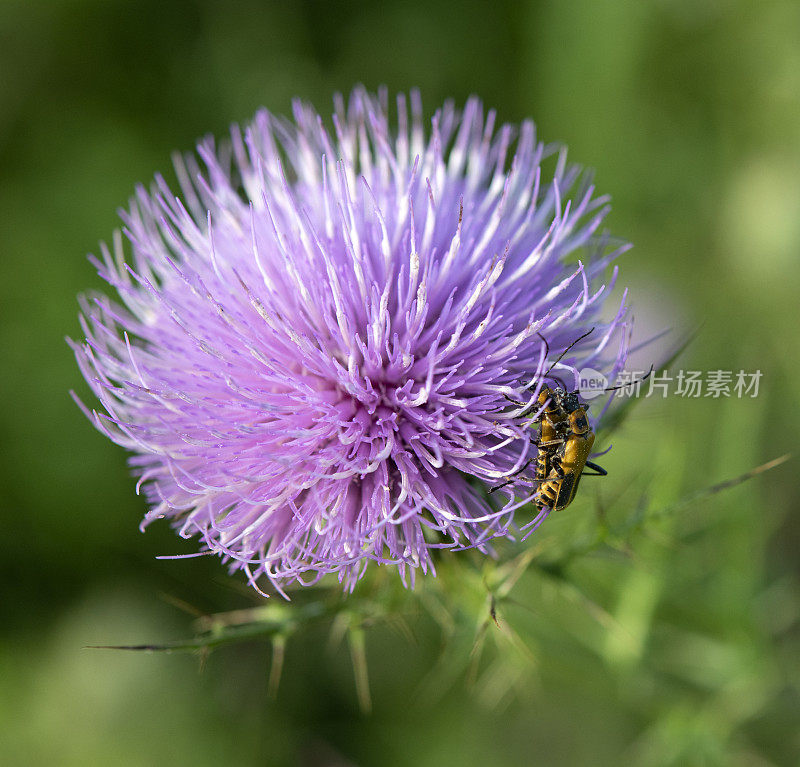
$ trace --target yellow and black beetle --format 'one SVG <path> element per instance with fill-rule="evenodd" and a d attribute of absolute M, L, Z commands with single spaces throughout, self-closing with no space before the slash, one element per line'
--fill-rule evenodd
<path fill-rule="evenodd" d="M 563 383 L 561 387 L 542 386 L 536 401 L 527 413 L 538 411 L 539 415 L 530 425 L 539 425 L 539 438 L 533 441 L 537 448 L 535 483 L 540 486 L 533 501 L 538 509 L 549 508 L 556 511 L 564 509 L 573 501 L 582 475 L 605 476 L 608 471 L 588 460 L 595 438 L 587 417 L 588 406 L 581 401 L 578 391 L 567 391 Z M 550 367 L 542 378 L 553 378 L 549 372 L 577 343 L 591 333 L 592 329 L 573 342 Z M 489 491 L 493 492 L 511 483 L 513 479 L 508 480 Z M 533 461 L 529 461 L 514 474 L 521 474 Z M 546 340 L 542 337 L 547 353 L 550 349 Z M 609 387 L 603 391 L 611 391 L 622 387 Z M 585 473 L 586 468 L 594 470 L 594 474 Z M 642 380 L 650 375 L 651 369 Z"/>
<path fill-rule="evenodd" d="M 567 392 L 563 389 L 546 387 L 541 390 L 538 400 L 543 409 L 540 418 L 540 438 L 538 446 L 536 480 L 540 485 L 534 502 L 538 508 L 548 507 L 555 511 L 566 508 L 573 500 L 585 468 L 593 469 L 596 475 L 602 476 L 608 474 L 604 469 L 588 460 L 595 438 L 594 432 L 590 428 L 586 412 L 586 406 L 582 404 L 577 392 Z M 545 464 L 549 470 L 544 477 L 540 477 L 539 463 Z"/>

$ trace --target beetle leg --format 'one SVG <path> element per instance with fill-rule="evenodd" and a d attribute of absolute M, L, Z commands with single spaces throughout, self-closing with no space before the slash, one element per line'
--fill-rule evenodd
<path fill-rule="evenodd" d="M 552 440 L 544 442 L 533 442 L 539 447 L 549 447 L 555 445 L 560 445 L 564 443 L 565 439 L 559 439 L 555 440 Z"/>
<path fill-rule="evenodd" d="M 593 474 L 587 473 L 584 469 L 583 476 L 604 476 L 609 475 L 607 471 L 598 465 L 590 461 L 586 461 L 585 466 L 594 470 L 597 472 Z"/>
<path fill-rule="evenodd" d="M 526 408 L 520 413 L 518 417 L 525 418 L 535 412 L 539 411 L 541 407 L 538 402 L 533 402 L 530 406 Z M 518 407 L 522 407 L 526 404 L 516 400 L 504 393 L 503 396 L 510 402 Z M 537 417 L 528 426 L 538 422 L 541 419 Z"/>
<path fill-rule="evenodd" d="M 518 475 L 525 471 L 531 463 L 536 459 L 531 458 L 526 461 L 524 465 L 509 475 L 507 475 L 508 478 L 504 482 L 497 486 L 490 488 L 489 493 L 492 493 L 510 484 L 514 481 L 513 478 Z"/>

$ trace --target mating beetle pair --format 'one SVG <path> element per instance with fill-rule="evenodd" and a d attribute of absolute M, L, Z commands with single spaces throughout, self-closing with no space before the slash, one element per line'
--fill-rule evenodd
<path fill-rule="evenodd" d="M 592 329 L 574 341 L 549 368 L 543 379 L 551 378 L 561 384 L 560 388 L 543 385 L 536 400 L 521 416 L 539 412 L 538 416 L 531 425 L 539 424 L 539 438 L 533 442 L 537 446 L 536 469 L 534 483 L 539 486 L 533 501 L 539 510 L 546 507 L 556 511 L 564 509 L 573 501 L 582 475 L 593 476 L 606 476 L 608 471 L 588 460 L 595 438 L 587 417 L 588 405 L 582 403 L 578 391 L 568 391 L 566 386 L 549 373 L 571 348 L 593 331 Z M 509 479 L 489 491 L 493 492 L 512 483 L 514 479 Z M 513 474 L 522 474 L 534 459 L 532 459 Z M 549 347 L 546 340 L 540 336 L 548 353 Z M 609 387 L 603 391 L 611 391 L 622 387 Z M 586 468 L 594 470 L 594 474 L 585 473 Z M 650 375 L 649 371 L 642 380 Z M 515 404 L 519 404 L 507 396 Z"/>

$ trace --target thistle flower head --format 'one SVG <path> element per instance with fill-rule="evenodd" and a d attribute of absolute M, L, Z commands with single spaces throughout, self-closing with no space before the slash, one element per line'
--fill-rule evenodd
<path fill-rule="evenodd" d="M 149 191 L 140 187 L 123 216 L 127 248 L 119 235 L 94 263 L 120 299 L 95 294 L 81 300 L 85 342 L 73 345 L 80 365 L 103 410 L 87 412 L 101 432 L 133 453 L 131 463 L 151 507 L 142 524 L 170 518 L 184 538 L 199 536 L 203 551 L 216 553 L 251 580 L 312 582 L 332 571 L 351 589 L 370 561 L 397 566 L 404 580 L 433 567 L 432 548 L 486 547 L 491 538 L 514 531 L 514 513 L 536 493 L 530 482 L 511 483 L 502 493 L 486 494 L 534 455 L 530 412 L 509 402 L 532 402 L 557 356 L 593 328 L 556 366 L 561 379 L 587 364 L 613 378 L 624 362 L 627 339 L 625 302 L 603 321 L 604 272 L 617 254 L 597 232 L 608 207 L 579 168 L 567 164 L 564 150 L 537 142 L 533 124 L 495 127 L 495 114 L 471 98 L 461 112 L 447 103 L 425 128 L 417 95 L 390 110 L 385 92 L 375 98 L 358 88 L 346 103 L 338 98 L 331 130 L 309 106 L 295 103 L 293 122 L 261 110 L 243 132 L 234 126 L 228 143 L 201 142 L 195 155 L 175 160 L 181 194 L 177 198 L 160 177 Z M 527 525 L 540 523 L 546 508 Z"/>

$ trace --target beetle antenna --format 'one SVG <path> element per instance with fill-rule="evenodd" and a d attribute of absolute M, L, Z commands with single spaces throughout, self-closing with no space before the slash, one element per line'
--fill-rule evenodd
<path fill-rule="evenodd" d="M 627 388 L 632 386 L 637 383 L 640 383 L 647 379 L 654 371 L 654 367 L 652 364 L 650 370 L 638 380 L 632 381 L 616 386 L 607 388 L 602 391 L 606 392 Z"/>
<path fill-rule="evenodd" d="M 568 346 L 555 361 L 550 367 L 543 377 L 548 377 L 553 368 L 561 361 L 568 352 L 582 340 L 591 334 L 595 330 L 592 327 L 591 329 L 579 337 Z"/>
<path fill-rule="evenodd" d="M 547 373 L 542 377 L 543 379 L 550 378 L 560 385 L 562 389 L 567 390 L 567 388 L 563 381 L 559 378 L 549 374 L 553 366 L 551 366 Z M 550 351 L 549 344 L 546 339 L 542 334 L 537 332 L 537 334 L 544 344 L 545 346 L 545 360 L 549 355 Z"/>
<path fill-rule="evenodd" d="M 549 343 L 546 339 L 542 334 L 537 332 L 536 335 L 540 338 L 543 343 L 545 347 L 545 352 L 544 359 L 546 360 L 549 355 L 550 351 Z M 560 379 L 554 376 L 550 376 L 549 371 L 543 376 L 540 378 L 545 379 L 549 377 L 553 379 L 556 383 L 560 384 L 562 388 L 566 389 L 566 387 Z"/>
<path fill-rule="evenodd" d="M 546 360 L 550 353 L 550 349 L 549 344 L 545 337 L 540 333 L 537 332 L 536 334 L 541 340 L 545 346 L 545 352 L 544 359 Z M 561 381 L 553 376 L 549 376 L 550 370 L 552 370 L 552 366 L 542 378 L 545 379 L 548 377 L 552 378 L 558 383 L 562 384 L 562 388 L 566 388 Z"/>
<path fill-rule="evenodd" d="M 546 339 L 542 334 L 537 332 L 536 334 L 537 334 L 544 344 L 545 346 L 545 360 L 549 355 L 549 345 Z"/>
<path fill-rule="evenodd" d="M 568 391 L 568 388 L 561 378 L 550 374 L 552 369 L 561 361 L 568 352 L 582 340 L 593 332 L 594 328 L 591 329 L 579 337 L 569 345 L 553 363 L 542 377 L 544 379 L 550 378 L 560 385 L 563 390 Z M 546 339 L 538 332 L 536 333 L 545 345 L 546 353 L 545 357 L 549 356 L 549 345 Z"/>

